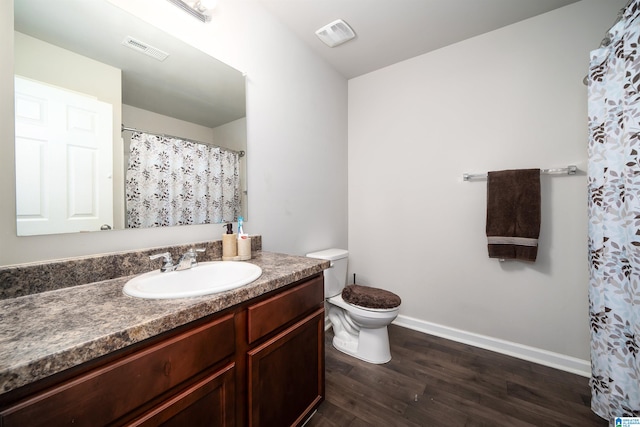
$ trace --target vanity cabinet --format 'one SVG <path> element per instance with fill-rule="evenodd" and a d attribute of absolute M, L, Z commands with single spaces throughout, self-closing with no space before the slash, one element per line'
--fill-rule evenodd
<path fill-rule="evenodd" d="M 70 425 L 92 427 L 106 425 L 129 426 L 300 426 L 312 413 L 324 398 L 324 303 L 323 278 L 320 274 L 187 325 L 59 374 L 0 396 L 0 427 Z"/>

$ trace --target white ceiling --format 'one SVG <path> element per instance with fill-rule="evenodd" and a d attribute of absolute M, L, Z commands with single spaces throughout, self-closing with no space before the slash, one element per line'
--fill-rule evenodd
<path fill-rule="evenodd" d="M 381 68 L 535 16 L 573 3 L 579 0 L 258 0 L 268 10 L 276 16 L 313 50 L 346 78 L 352 78 Z M 356 38 L 340 46 L 330 48 L 322 43 L 315 34 L 316 30 L 339 18 L 348 23 L 356 34 Z"/>
<path fill-rule="evenodd" d="M 244 78 L 235 70 L 229 69 L 228 77 L 211 79 L 218 71 L 206 71 L 202 64 L 213 59 L 198 57 L 196 66 L 188 65 L 192 53 L 207 56 L 189 46 L 182 45 L 156 28 L 144 23 L 137 18 L 106 2 L 81 0 L 64 0 L 64 7 L 60 7 L 61 0 L 20 0 L 15 2 L 16 26 L 17 30 L 120 68 L 123 72 L 124 102 L 137 107 L 211 127 L 244 116 Z M 579 0 L 257 0 L 295 33 L 298 37 L 346 78 L 352 78 L 392 64 L 528 18 L 569 4 Z M 356 38 L 335 48 L 326 47 L 315 35 L 315 30 L 339 18 L 343 19 L 355 30 Z M 125 35 L 130 35 L 172 54 L 161 66 L 158 62 L 123 47 L 120 43 Z M 166 76 L 185 79 L 167 85 Z M 227 101 L 213 104 L 200 102 L 212 99 Z M 240 89 L 234 94 L 228 89 L 237 85 Z M 201 70 L 199 77 L 194 75 L 194 70 Z M 179 86 L 181 91 L 170 91 Z M 223 64 L 211 64 L 216 68 Z M 107 47 L 104 51 L 98 45 Z"/>

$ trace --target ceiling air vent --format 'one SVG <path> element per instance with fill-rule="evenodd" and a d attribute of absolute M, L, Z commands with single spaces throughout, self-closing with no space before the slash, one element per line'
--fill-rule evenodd
<path fill-rule="evenodd" d="M 335 47 L 352 39 L 355 37 L 355 33 L 347 23 L 341 19 L 338 19 L 317 30 L 316 34 L 324 43 L 330 47 Z"/>
<path fill-rule="evenodd" d="M 169 55 L 169 54 L 161 50 L 151 46 L 145 43 L 130 36 L 126 36 L 122 43 L 124 45 L 139 52 L 141 52 L 147 55 L 160 61 L 164 61 Z"/>

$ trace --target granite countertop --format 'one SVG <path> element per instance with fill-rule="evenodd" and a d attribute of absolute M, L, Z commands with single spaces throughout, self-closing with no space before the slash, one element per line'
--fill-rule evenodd
<path fill-rule="evenodd" d="M 329 267 L 329 262 L 318 259 L 258 251 L 250 261 L 262 267 L 262 276 L 252 283 L 233 290 L 213 295 L 179 299 L 153 300 L 130 297 L 123 294 L 123 286 L 132 276 L 108 280 L 4 300 L 0 300 L 0 394 L 4 393 L 180 326 L 246 301 L 320 272 Z"/>

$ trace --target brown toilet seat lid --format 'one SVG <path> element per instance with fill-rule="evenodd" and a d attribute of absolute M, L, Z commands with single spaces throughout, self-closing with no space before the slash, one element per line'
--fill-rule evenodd
<path fill-rule="evenodd" d="M 374 309 L 392 309 L 401 305 L 401 298 L 397 295 L 391 292 L 381 289 L 353 284 L 345 287 L 342 292 L 342 299 L 346 302 L 357 306 Z"/>

